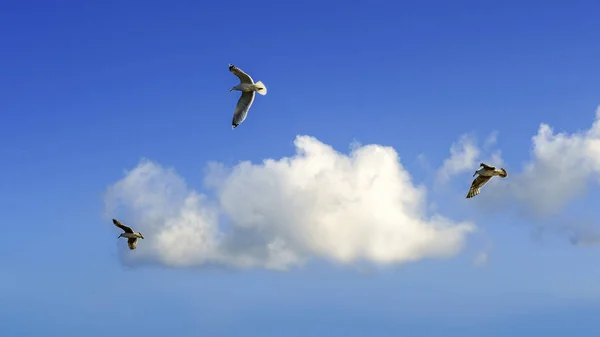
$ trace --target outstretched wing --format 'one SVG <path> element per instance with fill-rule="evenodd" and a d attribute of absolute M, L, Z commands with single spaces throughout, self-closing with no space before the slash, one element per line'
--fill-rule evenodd
<path fill-rule="evenodd" d="M 230 72 L 231 72 L 240 79 L 241 83 L 246 83 L 253 84 L 254 82 L 252 78 L 247 74 L 232 64 L 229 64 L 229 68 Z"/>
<path fill-rule="evenodd" d="M 480 167 L 483 167 L 488 170 L 495 170 L 495 167 L 484 163 L 480 163 Z"/>
<path fill-rule="evenodd" d="M 137 238 L 129 238 L 127 242 L 128 244 L 129 249 L 132 250 L 136 249 Z"/>
<path fill-rule="evenodd" d="M 471 198 L 479 194 L 480 194 L 480 190 L 491 178 L 491 176 L 482 176 L 480 175 L 474 179 L 467 195 L 466 198 Z"/>
<path fill-rule="evenodd" d="M 232 123 L 232 128 L 234 129 L 246 119 L 249 109 L 253 102 L 255 95 L 255 91 L 249 92 L 243 92 L 238 101 L 234 113 Z"/>
<path fill-rule="evenodd" d="M 122 224 L 122 223 L 115 219 L 111 220 L 113 221 L 114 225 L 120 228 L 126 233 L 133 233 L 133 230 L 129 227 Z"/>

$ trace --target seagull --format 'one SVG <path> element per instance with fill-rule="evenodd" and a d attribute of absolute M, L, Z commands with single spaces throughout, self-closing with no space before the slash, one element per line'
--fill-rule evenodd
<path fill-rule="evenodd" d="M 504 168 L 496 169 L 496 167 L 484 163 L 480 163 L 481 168 L 474 173 L 473 177 L 478 174 L 480 174 L 473 181 L 466 198 L 471 198 L 479 194 L 482 187 L 494 176 L 499 176 L 503 178 L 506 178 L 508 174 Z"/>
<path fill-rule="evenodd" d="M 121 233 L 118 238 L 124 237 L 128 239 L 127 243 L 130 250 L 132 250 L 136 249 L 136 245 L 138 237 L 139 238 L 144 239 L 144 236 L 139 232 L 134 232 L 131 228 L 127 226 L 122 224 L 122 223 L 115 219 L 112 219 L 114 225 L 120 228 L 125 232 Z"/>
<path fill-rule="evenodd" d="M 255 91 L 262 95 L 267 95 L 267 90 L 264 84 L 260 81 L 255 83 L 250 76 L 232 64 L 229 64 L 229 71 L 240 79 L 240 83 L 232 88 L 230 92 L 234 90 L 242 91 L 242 94 L 239 99 L 233 115 L 232 125 L 232 129 L 234 129 L 240 125 L 244 121 L 253 102 L 255 95 Z"/>

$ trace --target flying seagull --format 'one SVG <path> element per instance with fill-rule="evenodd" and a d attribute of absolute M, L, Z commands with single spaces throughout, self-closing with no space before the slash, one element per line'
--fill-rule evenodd
<path fill-rule="evenodd" d="M 473 181 L 466 198 L 471 198 L 479 194 L 480 194 L 480 189 L 494 176 L 499 176 L 503 178 L 506 178 L 508 174 L 504 168 L 496 169 L 496 167 L 484 163 L 480 163 L 481 168 L 474 173 L 473 177 L 478 174 L 479 174 Z"/>
<path fill-rule="evenodd" d="M 242 94 L 239 99 L 233 115 L 232 125 L 232 129 L 234 129 L 240 125 L 244 121 L 253 102 L 255 95 L 255 91 L 262 95 L 267 95 L 267 90 L 264 84 L 260 81 L 255 83 L 250 76 L 232 64 L 229 64 L 229 71 L 240 79 L 240 83 L 232 88 L 230 92 L 234 90 L 242 91 Z"/>
<path fill-rule="evenodd" d="M 136 245 L 138 237 L 139 238 L 144 239 L 144 236 L 139 232 L 135 232 L 129 227 L 122 224 L 122 223 L 115 219 L 111 220 L 113 221 L 114 225 L 120 228 L 125 232 L 121 233 L 118 238 L 124 237 L 128 239 L 127 243 L 130 250 L 132 250 L 136 249 Z"/>

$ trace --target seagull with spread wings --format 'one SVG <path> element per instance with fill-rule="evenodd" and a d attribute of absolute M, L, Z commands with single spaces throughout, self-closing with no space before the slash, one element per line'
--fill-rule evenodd
<path fill-rule="evenodd" d="M 237 90 L 242 92 L 235 109 L 232 122 L 232 129 L 234 129 L 240 125 L 246 118 L 251 105 L 255 97 L 255 91 L 262 95 L 267 95 L 267 90 L 264 84 L 260 81 L 255 83 L 251 77 L 243 71 L 232 64 L 229 64 L 229 71 L 240 79 L 240 83 L 232 88 L 230 91 Z"/>
<path fill-rule="evenodd" d="M 480 194 L 480 189 L 494 176 L 499 176 L 503 178 L 506 178 L 508 174 L 504 168 L 496 169 L 496 167 L 484 163 L 480 163 L 480 169 L 475 172 L 473 176 L 478 175 L 473 181 L 466 198 L 471 198 L 479 194 Z"/>
<path fill-rule="evenodd" d="M 140 232 L 136 232 L 132 230 L 133 229 L 121 223 L 121 222 L 115 219 L 113 219 L 113 224 L 121 229 L 125 232 L 120 234 L 118 238 L 124 237 L 128 239 L 127 243 L 130 250 L 132 250 L 136 249 L 136 245 L 138 238 L 144 239 L 144 237 Z"/>

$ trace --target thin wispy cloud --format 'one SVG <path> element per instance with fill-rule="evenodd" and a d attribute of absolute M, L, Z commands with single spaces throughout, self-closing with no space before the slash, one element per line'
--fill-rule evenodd
<path fill-rule="evenodd" d="M 488 252 L 482 251 L 483 252 L 479 252 L 475 257 L 473 261 L 473 265 L 478 268 L 482 268 L 486 266 L 488 264 L 489 254 Z"/>
<path fill-rule="evenodd" d="M 458 141 L 452 144 L 450 150 L 450 157 L 444 160 L 442 165 L 437 172 L 437 178 L 440 182 L 445 183 L 452 177 L 458 174 L 468 171 L 473 170 L 480 155 L 480 150 L 476 143 L 476 140 L 473 136 L 465 134 L 460 137 Z"/>
<path fill-rule="evenodd" d="M 108 188 L 105 198 L 107 216 L 123 219 L 145 235 L 146 239 L 129 257 L 177 267 L 186 267 L 213 264 L 242 268 L 288 269 L 316 258 L 342 264 L 369 263 L 380 265 L 399 264 L 429 258 L 449 258 L 458 253 L 464 245 L 467 235 L 476 228 L 472 222 L 452 220 L 429 210 L 425 187 L 414 185 L 410 174 L 403 166 L 395 150 L 386 146 L 353 144 L 350 154 L 344 154 L 310 136 L 298 136 L 295 140 L 296 154 L 291 157 L 265 160 L 261 163 L 242 162 L 232 168 L 216 163 L 209 164 L 206 175 L 206 185 L 215 191 L 216 198 L 212 199 L 190 187 L 175 171 L 148 160 L 143 160 L 123 178 Z"/>
<path fill-rule="evenodd" d="M 448 182 L 454 177 L 468 172 L 472 173 L 476 171 L 479 167 L 480 162 L 485 162 L 495 166 L 500 167 L 504 164 L 500 150 L 492 150 L 491 147 L 497 143 L 498 132 L 493 132 L 485 140 L 483 147 L 480 147 L 475 137 L 470 134 L 464 134 L 460 136 L 458 140 L 451 145 L 450 150 L 450 156 L 443 161 L 442 165 L 438 168 L 436 177 L 438 183 L 444 184 Z"/>
<path fill-rule="evenodd" d="M 483 149 L 487 151 L 488 150 L 494 145 L 497 143 L 497 140 L 499 132 L 497 131 L 493 131 L 486 139 L 483 145 Z"/>
<path fill-rule="evenodd" d="M 488 237 L 487 239 L 484 239 L 484 243 L 483 247 L 479 249 L 473 258 L 472 263 L 474 267 L 479 268 L 484 268 L 488 266 L 490 262 L 490 259 L 492 251 L 492 246 L 491 242 Z"/>

